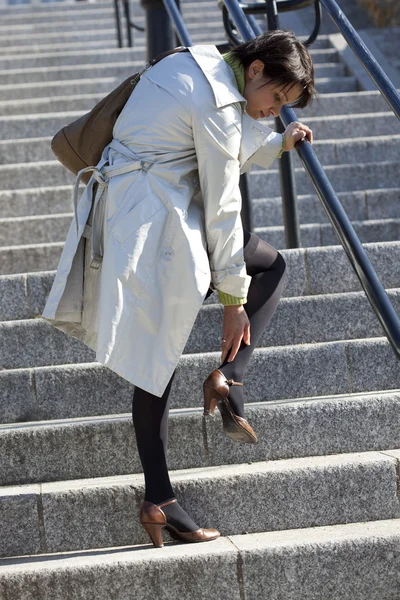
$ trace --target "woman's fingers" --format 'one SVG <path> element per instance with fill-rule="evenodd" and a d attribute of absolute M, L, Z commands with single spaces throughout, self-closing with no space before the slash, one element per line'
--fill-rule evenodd
<path fill-rule="evenodd" d="M 248 345 L 250 345 L 250 321 L 245 327 L 243 337 L 243 342 L 247 344 Z"/>
<path fill-rule="evenodd" d="M 243 336 L 241 335 L 240 337 L 236 338 L 235 339 L 233 342 L 230 354 L 228 359 L 228 363 L 229 362 L 233 361 L 240 347 L 242 339 Z"/>
<path fill-rule="evenodd" d="M 296 121 L 289 124 L 285 131 L 285 136 L 289 138 L 290 142 L 286 144 L 287 149 L 291 150 L 298 141 L 306 137 L 310 143 L 313 144 L 313 137 L 312 130 L 307 126 L 302 123 Z"/>
<path fill-rule="evenodd" d="M 232 345 L 232 342 L 227 340 L 228 339 L 223 339 L 222 342 L 222 350 L 221 361 L 222 363 L 225 361 L 227 354 L 230 349 Z"/>
<path fill-rule="evenodd" d="M 230 354 L 229 352 L 228 362 L 232 361 L 236 355 L 241 343 L 242 335 L 236 338 L 232 338 L 230 341 L 223 339 L 222 344 L 222 349 L 221 362 L 224 362 L 227 356 L 229 351 L 231 350 Z"/>

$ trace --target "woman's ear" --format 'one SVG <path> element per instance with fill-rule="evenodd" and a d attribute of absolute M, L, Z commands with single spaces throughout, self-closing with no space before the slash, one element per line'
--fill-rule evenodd
<path fill-rule="evenodd" d="M 248 78 L 252 80 L 253 79 L 259 74 L 263 75 L 264 64 L 261 60 L 257 59 L 256 59 L 248 66 L 247 73 Z"/>

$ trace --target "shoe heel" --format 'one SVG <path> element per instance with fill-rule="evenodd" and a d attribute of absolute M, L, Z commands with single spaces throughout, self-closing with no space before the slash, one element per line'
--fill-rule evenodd
<path fill-rule="evenodd" d="M 204 394 L 204 413 L 202 413 L 206 416 L 214 413 L 216 407 L 218 402 L 218 398 L 217 398 L 214 390 L 209 387 L 205 387 L 203 388 Z"/>
<path fill-rule="evenodd" d="M 164 527 L 160 524 L 141 523 L 146 531 L 150 538 L 155 548 L 162 548 L 163 546 L 162 527 Z"/>

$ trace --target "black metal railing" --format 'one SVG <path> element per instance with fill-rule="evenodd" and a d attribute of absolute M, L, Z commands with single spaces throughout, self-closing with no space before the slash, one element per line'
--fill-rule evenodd
<path fill-rule="evenodd" d="M 396 116 L 400 120 L 400 96 L 395 87 L 380 66 L 347 18 L 334 0 L 320 0 L 320 1 L 338 28 L 348 44 L 374 82 L 377 87 Z"/>
<path fill-rule="evenodd" d="M 121 49 L 124 46 L 123 23 L 125 23 L 126 37 L 127 46 L 132 47 L 133 45 L 132 28 L 142 32 L 146 29 L 138 25 L 132 20 L 130 10 L 130 4 L 129 0 L 114 0 L 114 10 L 118 45 Z M 122 10 L 122 16 L 120 15 Z"/>
<path fill-rule="evenodd" d="M 295 147 L 306 170 L 326 211 L 334 229 L 363 288 L 369 301 L 379 320 L 387 337 L 393 348 L 398 358 L 400 358 L 400 320 L 384 288 L 371 264 L 361 243 L 351 223 L 314 152 L 308 140 L 304 139 L 297 143 Z M 379 82 L 380 90 L 396 114 L 400 105 L 400 97 L 392 84 L 365 46 L 359 51 L 358 36 L 334 0 L 320 0 L 324 7 L 329 7 L 329 13 L 340 29 L 344 29 L 347 37 L 352 38 L 351 46 L 369 73 L 372 71 L 374 80 Z M 245 14 L 236 0 L 223 0 L 233 19 L 238 30 L 245 41 L 250 40 L 260 33 L 251 27 Z M 290 122 L 298 120 L 294 111 L 287 107 L 283 107 L 280 114 L 283 125 L 287 126 Z M 294 0 L 279 0 L 287 3 Z"/>

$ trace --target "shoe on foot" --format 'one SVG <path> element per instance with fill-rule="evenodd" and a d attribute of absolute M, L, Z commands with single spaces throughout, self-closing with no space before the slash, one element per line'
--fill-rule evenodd
<path fill-rule="evenodd" d="M 257 436 L 247 420 L 235 414 L 229 400 L 229 387 L 232 385 L 243 385 L 243 383 L 237 382 L 231 379 L 229 381 L 220 370 L 216 369 L 207 377 L 203 384 L 204 398 L 204 415 L 208 415 L 213 413 L 217 406 L 222 416 L 224 432 L 231 438 L 236 441 L 247 443 L 257 443 Z"/>
<path fill-rule="evenodd" d="M 148 501 L 143 501 L 140 510 L 140 522 L 148 534 L 154 546 L 158 548 L 163 547 L 162 529 L 165 527 L 173 539 L 183 542 L 202 542 L 214 540 L 220 536 L 220 532 L 215 529 L 204 529 L 200 528 L 191 532 L 187 532 L 179 531 L 175 526 L 168 522 L 166 515 L 161 508 L 178 501 L 173 499 L 159 504 L 154 504 Z"/>

